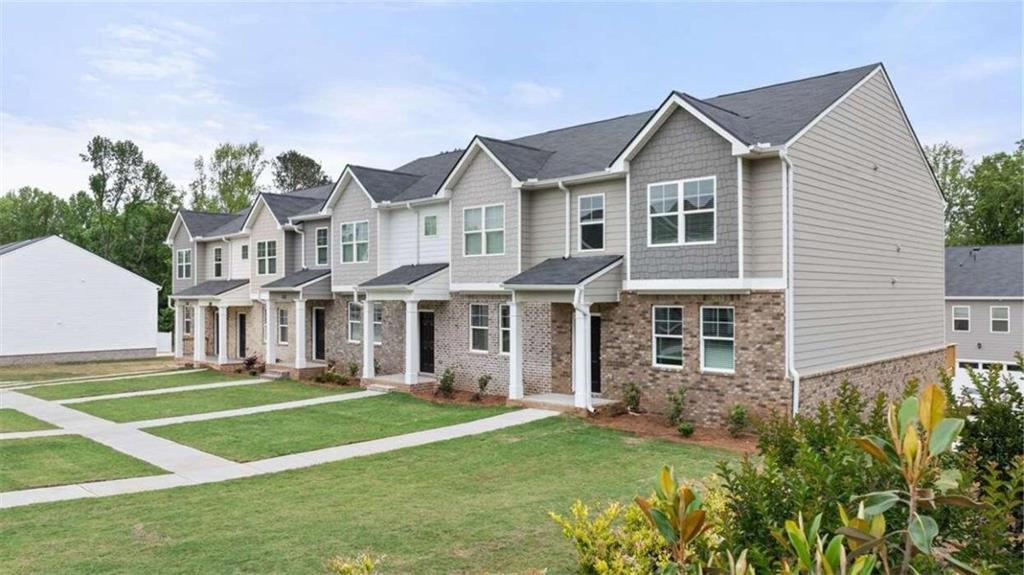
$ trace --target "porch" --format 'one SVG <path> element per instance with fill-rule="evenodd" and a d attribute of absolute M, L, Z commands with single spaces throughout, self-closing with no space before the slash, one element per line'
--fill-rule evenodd
<path fill-rule="evenodd" d="M 313 377 L 326 369 L 326 306 L 333 298 L 330 288 L 330 268 L 318 269 L 303 269 L 262 286 L 259 295 L 265 312 L 264 339 L 265 343 L 264 360 L 266 364 L 267 374 L 295 379 L 303 379 Z"/>
<path fill-rule="evenodd" d="M 544 409 L 568 413 L 588 411 L 586 407 L 577 407 L 576 398 L 574 394 L 544 393 L 527 395 L 520 399 L 509 399 L 507 404 L 511 406 Z M 619 413 L 625 410 L 625 406 L 620 401 L 591 395 L 590 401 L 590 411 L 597 413 Z"/>
<path fill-rule="evenodd" d="M 361 383 L 363 387 L 373 390 L 382 391 L 393 391 L 410 393 L 431 391 L 435 389 L 437 384 L 437 380 L 434 376 L 426 374 L 417 374 L 411 383 L 407 379 L 404 373 L 399 374 L 383 375 L 377 376 L 371 379 L 363 379 Z"/>

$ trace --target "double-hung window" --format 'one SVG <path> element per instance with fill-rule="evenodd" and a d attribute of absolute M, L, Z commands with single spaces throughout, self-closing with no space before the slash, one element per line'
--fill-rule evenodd
<path fill-rule="evenodd" d="M 953 306 L 952 311 L 952 328 L 954 332 L 970 332 L 970 306 Z"/>
<path fill-rule="evenodd" d="M 213 249 L 214 277 L 218 278 L 222 277 L 223 271 L 223 266 L 222 247 L 217 247 Z"/>
<path fill-rule="evenodd" d="M 734 372 L 735 366 L 734 307 L 701 307 L 701 354 L 702 362 L 701 369 L 705 371 L 726 372 Z"/>
<path fill-rule="evenodd" d="M 288 344 L 289 333 L 288 332 L 288 309 L 281 307 L 283 308 L 278 308 L 278 322 L 277 326 L 278 332 L 278 344 Z"/>
<path fill-rule="evenodd" d="M 383 343 L 383 304 L 379 303 L 373 303 L 373 339 L 375 346 Z"/>
<path fill-rule="evenodd" d="M 681 367 L 683 363 L 683 308 L 679 306 L 653 306 L 652 311 L 652 332 L 653 362 L 655 366 L 672 367 Z"/>
<path fill-rule="evenodd" d="M 1009 333 L 1010 329 L 1009 320 L 1009 307 L 1005 306 L 992 306 L 990 309 L 990 329 L 991 333 Z"/>
<path fill-rule="evenodd" d="M 266 240 L 257 242 L 256 246 L 257 256 L 257 275 L 272 275 L 277 273 L 277 240 Z"/>
<path fill-rule="evenodd" d="M 241 247 L 241 259 L 244 260 L 248 260 L 249 256 L 249 245 L 245 244 L 244 243 Z"/>
<path fill-rule="evenodd" d="M 466 208 L 463 213 L 464 243 L 464 256 L 504 255 L 504 205 L 493 205 L 481 207 Z"/>
<path fill-rule="evenodd" d="M 182 320 L 183 328 L 182 326 L 183 335 L 191 335 L 193 330 L 192 326 L 193 324 L 193 308 L 189 305 L 182 308 L 183 314 Z"/>
<path fill-rule="evenodd" d="M 184 249 L 176 251 L 176 279 L 187 279 L 191 278 L 192 272 L 192 268 L 191 249 Z"/>
<path fill-rule="evenodd" d="M 502 304 L 499 309 L 500 313 L 499 324 L 500 346 L 501 353 L 506 354 L 510 353 L 511 343 L 511 329 L 510 306 L 506 304 Z"/>
<path fill-rule="evenodd" d="M 489 312 L 488 305 L 482 304 L 471 304 L 470 309 L 470 347 L 471 351 L 482 352 L 487 352 L 489 348 L 488 336 L 489 330 Z"/>
<path fill-rule="evenodd" d="M 367 262 L 369 257 L 369 246 L 368 221 L 343 223 L 341 226 L 341 259 L 342 263 L 356 263 Z"/>
<path fill-rule="evenodd" d="M 357 343 L 361 342 L 362 336 L 362 305 L 356 302 L 349 302 L 348 307 L 348 340 L 352 343 Z"/>
<path fill-rule="evenodd" d="M 705 177 L 672 182 L 653 184 L 648 187 L 648 242 L 650 246 L 663 245 L 679 245 L 713 243 L 716 241 L 716 177 Z"/>
<path fill-rule="evenodd" d="M 579 238 L 579 251 L 599 251 L 604 249 L 604 221 L 605 215 L 604 202 L 605 198 L 603 194 L 582 196 L 578 199 L 579 228 L 578 232 Z"/>
<path fill-rule="evenodd" d="M 432 237 L 437 236 L 438 232 L 437 219 L 438 219 L 436 215 L 430 215 L 424 217 L 424 226 L 423 235 L 426 237 Z"/>
<path fill-rule="evenodd" d="M 327 265 L 329 261 L 329 227 L 320 227 L 315 230 L 315 257 L 316 265 L 321 266 Z"/>

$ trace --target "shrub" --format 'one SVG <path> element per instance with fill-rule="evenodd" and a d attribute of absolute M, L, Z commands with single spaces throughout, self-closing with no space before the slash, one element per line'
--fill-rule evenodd
<path fill-rule="evenodd" d="M 378 359 L 375 358 L 373 363 L 374 369 L 374 373 L 378 375 L 381 371 L 381 365 Z"/>
<path fill-rule="evenodd" d="M 349 381 L 347 376 L 330 371 L 320 374 L 315 377 L 316 382 L 339 385 L 347 385 Z"/>
<path fill-rule="evenodd" d="M 355 378 L 359 374 L 360 366 L 357 362 L 349 362 L 347 366 L 350 379 L 351 378 Z"/>
<path fill-rule="evenodd" d="M 441 395 L 449 398 L 454 395 L 455 387 L 454 389 L 455 374 L 451 368 L 446 368 L 442 374 L 438 382 L 438 385 L 435 391 L 435 395 Z"/>
<path fill-rule="evenodd" d="M 677 426 L 684 422 L 686 413 L 686 403 L 685 403 L 687 391 L 686 387 L 681 385 L 668 391 L 666 395 L 666 399 L 669 406 L 667 417 L 672 425 Z"/>
<path fill-rule="evenodd" d="M 734 405 L 730 410 L 727 419 L 727 428 L 730 435 L 737 437 L 746 429 L 748 424 L 746 408 L 740 405 Z"/>
<path fill-rule="evenodd" d="M 658 572 L 668 564 L 669 557 L 662 538 L 646 519 L 643 512 L 635 504 L 624 507 L 618 503 L 613 503 L 592 518 L 588 507 L 578 500 L 570 508 L 570 519 L 554 513 L 548 514 L 561 528 L 564 536 L 574 543 L 577 553 L 578 573 L 598 575 L 645 575 Z"/>
<path fill-rule="evenodd" d="M 375 575 L 379 573 L 378 568 L 385 558 L 384 556 L 373 556 L 368 552 L 364 552 L 354 558 L 350 557 L 336 556 L 329 559 L 325 564 L 324 568 L 326 572 L 335 575 Z"/>
<path fill-rule="evenodd" d="M 992 572 L 1024 573 L 1024 455 L 1019 455 L 1007 470 L 1002 470 L 992 461 L 977 480 L 976 498 L 984 505 L 978 512 L 966 516 L 962 531 L 963 550 L 960 555 L 965 559 L 980 563 Z"/>
<path fill-rule="evenodd" d="M 489 374 L 484 374 L 479 377 L 477 382 L 478 388 L 478 392 L 474 395 L 473 400 L 480 401 L 485 393 L 488 386 L 492 379 L 492 376 Z"/>
<path fill-rule="evenodd" d="M 639 386 L 635 382 L 631 382 L 626 385 L 624 392 L 624 399 L 628 410 L 633 413 L 640 413 L 641 391 Z"/>
<path fill-rule="evenodd" d="M 687 437 L 691 436 L 694 432 L 694 428 L 691 422 L 683 421 L 677 425 L 677 430 L 683 437 Z"/>
<path fill-rule="evenodd" d="M 256 355 L 251 355 L 243 358 L 243 370 L 250 373 L 256 371 L 259 361 Z"/>
<path fill-rule="evenodd" d="M 983 466 L 978 472 L 983 472 L 989 461 L 994 463 L 1002 473 L 1011 468 L 1016 457 L 1024 453 L 1024 396 L 1017 385 L 1009 375 L 1003 375 L 999 365 L 993 365 L 987 371 L 979 372 L 969 369 L 968 373 L 974 390 L 965 390 L 960 399 L 967 416 L 962 438 L 962 449 L 974 452 L 977 459 Z M 1024 364 L 1024 360 L 1019 352 L 1015 355 L 1019 364 Z"/>

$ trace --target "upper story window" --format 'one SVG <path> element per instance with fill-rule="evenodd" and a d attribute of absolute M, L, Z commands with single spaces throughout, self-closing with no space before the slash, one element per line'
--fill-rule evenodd
<path fill-rule="evenodd" d="M 352 263 L 367 262 L 369 257 L 369 246 L 368 221 L 343 223 L 341 226 L 341 263 Z"/>
<path fill-rule="evenodd" d="M 463 216 L 464 240 L 464 256 L 487 256 L 504 254 L 504 205 L 494 205 L 464 209 Z"/>
<path fill-rule="evenodd" d="M 990 331 L 993 333 L 1009 333 L 1010 329 L 1009 320 L 1009 307 L 1005 306 L 992 306 L 990 309 Z"/>
<path fill-rule="evenodd" d="M 223 255 L 221 247 L 215 247 L 213 253 L 214 271 L 213 273 L 214 277 L 220 278 L 223 274 Z"/>
<path fill-rule="evenodd" d="M 249 245 L 244 243 L 241 247 L 241 259 L 244 260 L 248 260 L 249 256 Z"/>
<path fill-rule="evenodd" d="M 580 196 L 578 200 L 579 228 L 578 232 L 579 238 L 579 251 L 599 251 L 604 249 L 604 223 L 605 219 L 604 194 Z"/>
<path fill-rule="evenodd" d="M 424 217 L 424 226 L 423 235 L 426 237 L 432 237 L 437 236 L 438 232 L 438 224 L 436 215 L 430 215 Z"/>
<path fill-rule="evenodd" d="M 674 367 L 681 367 L 683 363 L 683 306 L 654 306 L 652 310 L 652 332 L 653 362 L 655 366 Z"/>
<path fill-rule="evenodd" d="M 716 239 L 716 178 L 712 176 L 671 182 L 652 184 L 648 187 L 648 246 L 666 245 L 682 245 L 715 243 Z"/>
<path fill-rule="evenodd" d="M 471 351 L 482 352 L 487 352 L 489 348 L 488 336 L 489 330 L 489 309 L 488 305 L 482 304 L 471 304 L 470 309 L 470 347 Z"/>
<path fill-rule="evenodd" d="M 189 279 L 192 275 L 192 266 L 191 249 L 181 249 L 176 252 L 176 279 Z"/>
<path fill-rule="evenodd" d="M 701 370 L 734 373 L 735 362 L 734 307 L 701 307 Z"/>
<path fill-rule="evenodd" d="M 257 275 L 271 275 L 277 273 L 277 252 L 276 248 L 277 244 L 276 240 L 258 241 L 256 245 L 257 257 Z"/>
<path fill-rule="evenodd" d="M 315 253 L 316 265 L 320 266 L 327 265 L 329 260 L 329 227 L 320 227 L 315 230 Z"/>
<path fill-rule="evenodd" d="M 955 332 L 970 332 L 970 306 L 953 306 L 952 311 L 952 330 Z"/>

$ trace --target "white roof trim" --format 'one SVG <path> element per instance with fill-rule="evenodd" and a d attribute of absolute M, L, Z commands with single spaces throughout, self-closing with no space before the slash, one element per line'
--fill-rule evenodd
<path fill-rule="evenodd" d="M 171 227 L 165 240 L 165 244 L 172 245 L 179 226 L 184 226 L 186 231 L 188 234 L 190 239 L 195 240 L 191 232 L 188 228 L 181 211 L 182 210 L 178 210 Z"/>
<path fill-rule="evenodd" d="M 367 197 L 370 202 L 372 208 L 377 208 L 377 203 L 352 171 L 350 165 L 346 165 L 342 173 L 320 211 L 321 216 L 331 215 L 333 207 L 340 198 L 343 191 L 350 181 L 354 181 Z"/>
<path fill-rule="evenodd" d="M 255 201 L 246 218 L 239 233 L 248 232 L 251 230 L 251 226 L 258 207 L 262 204 L 272 215 L 278 228 L 282 227 L 281 226 L 276 215 L 275 215 L 270 207 L 266 202 L 262 193 L 260 193 Z"/>
<path fill-rule="evenodd" d="M 783 147 L 787 148 L 791 146 L 800 138 L 816 125 L 826 116 L 842 103 L 853 93 L 877 74 L 883 67 L 877 66 L 873 71 L 868 74 L 830 105 L 821 112 L 785 143 Z"/>
<path fill-rule="evenodd" d="M 690 114 L 730 143 L 733 155 L 741 155 L 749 152 L 751 148 L 722 127 L 695 108 L 677 93 L 673 92 L 641 130 L 615 159 L 610 166 L 611 171 L 625 171 L 625 164 L 639 153 L 676 109 L 681 108 Z"/>
<path fill-rule="evenodd" d="M 439 194 L 444 194 L 449 191 L 454 184 L 460 179 L 471 162 L 481 150 L 487 154 L 491 161 L 501 168 L 501 169 L 511 181 L 513 187 L 519 187 L 524 183 L 517 179 L 512 173 L 494 154 L 480 139 L 479 136 L 475 136 L 447 177 L 441 185 L 435 196 Z"/>

